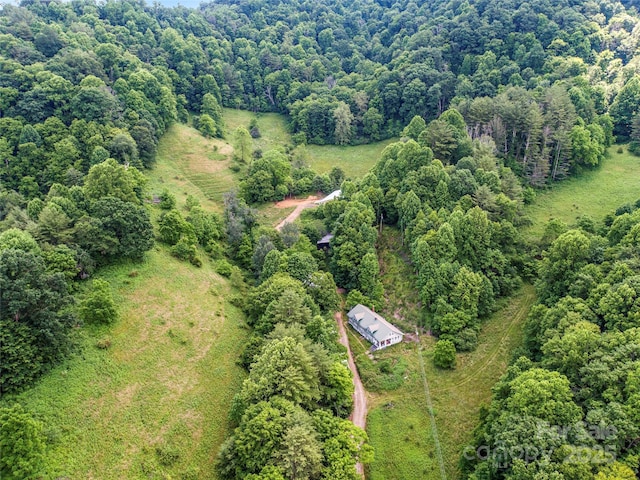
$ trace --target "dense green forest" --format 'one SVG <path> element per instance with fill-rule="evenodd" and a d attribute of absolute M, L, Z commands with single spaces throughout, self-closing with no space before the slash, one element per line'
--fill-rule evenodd
<path fill-rule="evenodd" d="M 637 296 L 637 205 L 626 205 L 600 223 L 584 217 L 575 230 L 553 221 L 538 244 L 524 239 L 520 232 L 529 222 L 522 207 L 535 201 L 536 189 L 599 167 L 613 142 L 629 142 L 629 151 L 640 152 L 640 20 L 632 2 L 602 1 L 525 2 L 501 1 L 328 1 L 222 0 L 191 9 L 132 1 L 28 1 L 1 7 L 0 15 L 0 394 L 7 398 L 29 389 L 48 371 L 74 353 L 82 325 L 111 325 L 119 316 L 109 283 L 95 278 L 100 269 L 126 260 L 142 261 L 155 242 L 196 269 L 208 262 L 234 286 L 233 304 L 244 311 L 251 334 L 240 360 L 248 374 L 233 402 L 229 422 L 233 431 L 219 452 L 217 472 L 223 478 L 281 479 L 359 478 L 353 465 L 372 461 L 366 433 L 346 420 L 352 407 L 352 381 L 332 318 L 341 303 L 335 287 L 347 289 L 346 307 L 361 303 L 379 307 L 386 301 L 377 253 L 379 228 L 391 225 L 398 229 L 414 271 L 421 305 L 415 324 L 437 337 L 435 362 L 442 368 L 455 367 L 455 353 L 474 350 L 484 320 L 525 281 L 537 281 L 539 304 L 530 312 L 523 349 L 501 382 L 475 433 L 476 446 L 499 454 L 462 459 L 465 471 L 472 479 L 630 479 L 636 475 L 639 455 Z M 225 138 L 234 146 L 230 168 L 239 181 L 216 209 L 207 209 L 191 196 L 182 211 L 170 191 L 150 191 L 145 173 L 154 168 L 159 140 L 175 122 L 191 123 L 206 138 Z M 46 441 L 42 425 L 18 404 L 0 408 L 0 476 L 4 478 L 37 478 Z M 362 178 L 347 178 L 339 165 L 324 175 L 313 171 L 305 161 L 304 144 L 353 145 L 398 138 L 386 147 L 372 170 Z M 339 187 L 343 196 L 310 212 L 299 225 L 287 225 L 280 231 L 259 223 L 252 205 Z M 288 120 L 292 141 L 269 151 L 254 150 L 252 141 L 262 135 L 256 121 L 230 131 L 225 125 L 222 107 L 283 114 Z M 314 243 L 325 233 L 334 233 L 329 252 L 316 250 Z M 509 449 L 525 445 L 539 456 L 515 458 Z M 591 426 L 610 430 L 591 435 Z"/>
<path fill-rule="evenodd" d="M 637 315 L 638 254 L 636 236 L 639 227 L 637 205 L 624 205 L 600 224 L 585 222 L 577 229 L 556 229 L 557 236 L 544 255 L 537 287 L 540 303 L 533 308 L 526 323 L 524 348 L 494 389 L 494 398 L 475 434 L 476 446 L 465 453 L 465 461 L 473 479 L 494 478 L 587 478 L 606 479 L 633 479 L 639 462 L 638 349 L 640 345 Z"/>

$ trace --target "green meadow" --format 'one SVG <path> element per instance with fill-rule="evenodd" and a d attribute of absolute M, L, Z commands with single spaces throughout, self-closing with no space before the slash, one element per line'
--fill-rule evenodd
<path fill-rule="evenodd" d="M 227 414 L 234 394 L 238 390 L 244 375 L 236 360 L 246 335 L 242 313 L 225 301 L 230 292 L 230 286 L 207 265 L 200 269 L 175 259 L 163 248 L 157 248 L 146 255 L 144 262 L 119 264 L 102 270 L 99 276 L 111 284 L 119 305 L 120 318 L 113 326 L 100 328 L 87 327 L 78 332 L 78 350 L 72 358 L 49 373 L 34 387 L 17 398 L 47 426 L 46 478 L 100 479 L 169 478 L 215 479 L 215 455 L 228 432 Z"/>
<path fill-rule="evenodd" d="M 542 235 L 545 224 L 552 218 L 560 219 L 569 225 L 575 224 L 577 218 L 583 215 L 588 215 L 600 222 L 605 215 L 612 212 L 621 205 L 628 202 L 635 203 L 640 197 L 640 158 L 630 154 L 625 148 L 614 145 L 608 149 L 606 158 L 598 168 L 584 172 L 579 175 L 554 185 L 551 189 L 538 193 L 535 203 L 526 207 L 525 213 L 531 217 L 533 224 L 524 232 L 532 238 L 539 239 Z M 617 152 L 622 148 L 622 153 Z"/>
<path fill-rule="evenodd" d="M 502 300 L 499 310 L 484 323 L 477 350 L 457 355 L 457 369 L 450 371 L 439 370 L 433 365 L 432 356 L 435 339 L 427 334 L 421 334 L 417 341 L 400 344 L 375 353 L 374 358 L 378 364 L 406 365 L 402 383 L 397 389 L 369 392 L 369 411 L 367 430 L 375 452 L 375 460 L 368 468 L 368 479 L 373 480 L 440 478 L 440 463 L 427 402 L 430 397 L 446 475 L 450 479 L 459 478 L 458 462 L 463 449 L 469 442 L 482 405 L 490 401 L 492 387 L 506 369 L 512 352 L 522 341 L 522 326 L 535 299 L 533 286 L 525 285 L 512 298 Z M 381 313 L 407 333 L 413 333 L 419 320 L 419 298 L 415 288 L 415 275 L 408 261 L 406 249 L 402 247 L 399 234 L 396 229 L 386 228 L 380 238 L 381 270 L 386 299 Z M 350 344 L 361 362 L 369 345 L 349 328 Z"/>

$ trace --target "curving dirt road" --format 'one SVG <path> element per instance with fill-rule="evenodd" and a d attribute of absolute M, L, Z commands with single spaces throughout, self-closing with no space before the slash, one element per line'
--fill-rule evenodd
<path fill-rule="evenodd" d="M 289 199 L 281 201 L 276 203 L 276 207 L 281 208 L 285 208 L 290 207 L 295 205 L 297 207 L 290 214 L 275 227 L 276 230 L 280 231 L 283 226 L 287 223 L 292 223 L 299 217 L 301 213 L 304 209 L 314 207 L 315 205 L 315 201 L 319 198 L 316 196 L 310 196 L 306 199 Z"/>
<path fill-rule="evenodd" d="M 351 350 L 349 346 L 346 329 L 344 325 L 341 312 L 336 312 L 334 317 L 338 326 L 339 336 L 340 343 L 344 345 L 347 349 L 348 355 L 348 365 L 353 374 L 354 392 L 354 407 L 350 419 L 355 425 L 363 429 L 366 427 L 367 407 L 366 393 L 353 358 Z M 364 473 L 363 464 L 357 463 L 355 468 L 364 479 Z"/>

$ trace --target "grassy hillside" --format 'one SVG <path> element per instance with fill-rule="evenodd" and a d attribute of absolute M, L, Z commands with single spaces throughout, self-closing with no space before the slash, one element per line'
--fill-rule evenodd
<path fill-rule="evenodd" d="M 200 269 L 174 259 L 163 249 L 154 249 L 141 264 L 124 264 L 104 269 L 99 276 L 111 282 L 119 304 L 120 320 L 111 328 L 89 328 L 83 332 L 77 355 L 49 374 L 33 389 L 23 394 L 19 400 L 47 424 L 50 441 L 46 459 L 47 477 L 111 479 L 134 478 L 215 478 L 213 467 L 216 452 L 227 434 L 227 415 L 231 401 L 243 378 L 243 372 L 235 363 L 246 334 L 242 314 L 224 300 L 230 290 L 228 283 L 206 266 Z M 111 344 L 107 349 L 97 348 L 98 342 Z"/>
<path fill-rule="evenodd" d="M 526 230 L 526 234 L 534 238 L 541 238 L 546 222 L 552 218 L 557 218 L 570 225 L 575 223 L 576 218 L 582 215 L 590 215 L 596 220 L 601 220 L 604 215 L 611 212 L 624 203 L 629 202 L 634 202 L 640 198 L 640 158 L 629 154 L 624 148 L 624 153 L 617 153 L 618 146 L 614 146 L 608 149 L 608 156 L 600 167 L 592 171 L 588 171 L 578 176 L 556 185 L 547 192 L 539 193 L 534 204 L 527 207 L 526 213 L 531 216 L 533 223 L 532 227 Z"/>
<path fill-rule="evenodd" d="M 363 145 L 353 146 L 321 145 L 310 145 L 299 147 L 299 154 L 313 170 L 319 173 L 327 173 L 335 166 L 341 167 L 348 177 L 356 178 L 364 176 L 378 160 L 383 149 L 390 143 L 398 139 L 390 139 L 384 141 Z M 247 128 L 252 118 L 256 118 L 261 135 L 259 139 L 254 139 L 254 148 L 259 148 L 264 151 L 293 144 L 288 129 L 286 116 L 273 113 L 265 113 L 255 114 L 248 111 L 225 108 L 224 117 L 227 138 L 230 139 L 233 131 L 240 126 Z"/>
<path fill-rule="evenodd" d="M 166 188 L 177 197 L 179 206 L 183 204 L 187 194 L 193 195 L 200 198 L 205 208 L 210 209 L 221 210 L 221 202 L 223 193 L 233 188 L 238 182 L 238 176 L 229 169 L 232 148 L 225 140 L 215 139 L 206 139 L 196 130 L 184 124 L 173 124 L 164 135 L 159 145 L 156 165 L 154 169 L 149 172 L 149 182 L 148 189 L 155 194 L 159 193 Z"/>
<path fill-rule="evenodd" d="M 408 365 L 404 383 L 398 390 L 371 395 L 371 408 L 368 420 L 368 431 L 376 453 L 376 461 L 370 466 L 369 479 L 440 478 L 436 449 L 429 419 L 425 389 L 422 382 L 419 355 L 422 348 L 427 383 L 433 403 L 437 428 L 448 479 L 459 478 L 457 467 L 461 452 L 469 441 L 472 430 L 477 423 L 480 406 L 489 402 L 492 386 L 504 371 L 514 348 L 521 342 L 522 325 L 535 298 L 534 287 L 526 286 L 505 304 L 483 327 L 476 352 L 457 355 L 457 368 L 453 371 L 436 370 L 432 362 L 434 339 L 422 336 L 420 345 L 404 344 L 376 354 L 380 361 L 404 362 Z M 539 238 L 547 221 L 556 217 L 570 224 L 575 223 L 576 217 L 585 214 L 599 220 L 624 202 L 635 202 L 640 196 L 640 159 L 627 153 L 617 153 L 618 146 L 609 149 L 607 160 L 598 169 L 555 185 L 553 189 L 539 194 L 535 204 L 526 208 L 534 223 L 524 232 L 533 238 Z M 403 253 L 396 240 L 387 233 L 378 242 L 384 246 L 381 257 L 381 271 L 388 299 L 385 314 L 406 330 L 406 323 L 419 317 L 415 296 L 411 290 L 413 272 L 402 259 Z M 359 337 L 351 335 L 353 348 L 363 350 L 365 346 Z"/>
<path fill-rule="evenodd" d="M 36 386 L 18 398 L 44 422 L 48 429 L 47 478 L 99 479 L 146 478 L 215 479 L 214 464 L 216 453 L 228 433 L 227 417 L 233 395 L 238 391 L 245 373 L 235 364 L 247 334 L 242 313 L 226 301 L 232 290 L 227 280 L 216 274 L 208 261 L 199 269 L 173 258 L 164 247 L 156 246 L 141 263 L 125 263 L 102 269 L 99 276 L 111 283 L 119 308 L 120 318 L 114 326 L 98 328 L 88 326 L 78 331 L 79 343 L 76 355 L 44 377 Z M 149 191 L 158 195 L 165 188 L 175 195 L 181 209 L 188 194 L 196 196 L 206 209 L 221 211 L 220 196 L 238 181 L 228 168 L 230 148 L 224 141 L 204 139 L 197 131 L 184 125 L 173 125 L 160 142 L 156 168 L 147 174 Z"/>
<path fill-rule="evenodd" d="M 257 121 L 258 128 L 261 134 L 260 138 L 254 139 L 254 148 L 258 148 L 264 151 L 284 146 L 291 143 L 291 137 L 288 130 L 286 117 L 276 113 L 261 113 L 257 114 L 249 111 L 225 108 L 223 114 L 227 139 L 231 141 L 233 131 L 238 127 L 242 126 L 248 129 L 250 122 L 254 117 Z"/>
<path fill-rule="evenodd" d="M 261 137 L 254 140 L 254 148 L 259 148 L 265 151 L 275 148 L 284 148 L 291 140 L 287 129 L 285 116 L 277 114 L 255 114 L 244 110 L 224 109 L 224 116 L 227 133 L 227 139 L 206 139 L 195 129 L 183 124 L 173 124 L 163 137 L 158 148 L 158 159 L 155 168 L 149 172 L 149 190 L 156 195 L 166 189 L 175 195 L 178 201 L 178 206 L 182 206 L 188 194 L 201 198 L 204 209 L 222 212 L 222 197 L 224 193 L 238 187 L 241 175 L 230 170 L 233 149 L 231 145 L 231 132 L 239 126 L 247 127 L 252 118 L 257 119 Z M 301 147 L 300 153 L 310 166 L 320 173 L 328 173 L 335 165 L 343 168 L 348 176 L 359 177 L 367 173 L 379 158 L 381 152 L 392 140 L 367 145 L 342 147 L 336 146 L 311 146 Z M 290 213 L 294 208 L 279 208 L 271 203 L 257 206 L 259 222 L 269 225 L 276 225 Z"/>
<path fill-rule="evenodd" d="M 348 177 L 357 178 L 364 176 L 375 164 L 379 159 L 385 147 L 398 139 L 391 139 L 364 145 L 352 146 L 323 145 L 325 146 L 311 145 L 306 146 L 310 167 L 319 173 L 328 173 L 334 166 L 338 166 L 343 169 Z"/>
<path fill-rule="evenodd" d="M 473 429 L 477 423 L 480 407 L 490 401 L 492 387 L 506 369 L 512 352 L 522 339 L 522 326 L 535 297 L 533 286 L 527 285 L 486 322 L 480 335 L 478 348 L 474 352 L 458 354 L 457 367 L 454 371 L 443 371 L 434 367 L 432 360 L 433 347 L 436 341 L 431 337 L 421 337 L 420 344 L 403 344 L 378 354 L 381 360 L 402 358 L 408 365 L 403 385 L 397 390 L 371 395 L 367 430 L 376 453 L 375 460 L 369 469 L 369 480 L 398 479 L 440 478 L 439 466 L 433 432 L 430 424 L 427 403 L 427 394 L 424 388 L 419 355 L 423 355 L 425 374 L 433 404 L 438 436 L 441 444 L 447 478 L 452 479 L 459 478 L 458 463 L 462 450 L 470 442 Z M 358 340 L 352 335 L 357 345 Z"/>
<path fill-rule="evenodd" d="M 405 364 L 404 381 L 399 389 L 371 394 L 367 429 L 375 452 L 375 459 L 369 468 L 369 480 L 396 479 L 440 478 L 439 462 L 429 415 L 425 379 L 435 414 L 435 420 L 447 477 L 451 479 L 459 478 L 458 463 L 462 450 L 469 442 L 473 428 L 477 423 L 480 407 L 490 401 L 492 387 L 506 369 L 512 352 L 522 339 L 522 326 L 536 295 L 532 286 L 526 285 L 511 299 L 503 302 L 502 308 L 483 325 L 478 348 L 473 352 L 458 355 L 456 371 L 444 371 L 433 367 L 432 356 L 435 339 L 421 335 L 419 343 L 406 343 L 375 353 L 376 360 L 381 363 Z M 378 242 L 383 246 L 381 253 L 381 271 L 387 297 L 382 313 L 407 332 L 411 332 L 419 317 L 419 299 L 415 290 L 415 277 L 400 244 L 397 231 L 387 228 Z M 363 354 L 368 345 L 350 329 L 350 341 L 354 351 Z"/>

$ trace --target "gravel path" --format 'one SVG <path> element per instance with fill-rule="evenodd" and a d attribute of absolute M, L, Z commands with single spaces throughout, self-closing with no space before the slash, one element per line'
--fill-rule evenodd
<path fill-rule="evenodd" d="M 366 426 L 367 406 L 366 392 L 361 380 L 350 349 L 345 326 L 343 321 L 341 312 L 336 312 L 335 317 L 338 326 L 340 343 L 346 347 L 348 352 L 348 365 L 353 374 L 354 389 L 354 407 L 350 419 L 354 424 L 364 430 Z M 362 464 L 358 463 L 356 466 L 357 471 L 364 479 L 364 470 Z"/>

